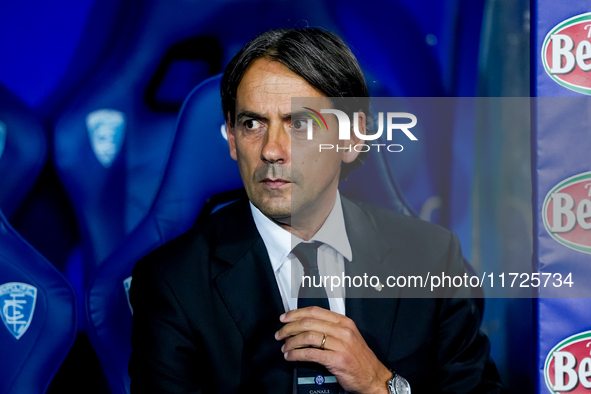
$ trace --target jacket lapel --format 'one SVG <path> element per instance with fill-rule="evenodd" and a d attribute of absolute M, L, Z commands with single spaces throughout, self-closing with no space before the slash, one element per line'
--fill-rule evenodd
<path fill-rule="evenodd" d="M 345 261 L 345 273 L 352 278 L 356 276 L 362 277 L 367 273 L 369 283 L 371 276 L 378 276 L 382 285 L 381 290 L 369 286 L 347 288 L 346 313 L 354 322 L 368 345 L 382 362 L 386 362 L 389 347 L 398 304 L 399 289 L 395 287 L 391 288 L 385 285 L 387 277 L 391 275 L 398 275 L 395 265 L 386 263 L 395 260 L 394 251 L 383 238 L 376 225 L 360 207 L 341 196 L 346 229 L 353 255 L 352 261 Z"/>
<path fill-rule="evenodd" d="M 264 243 L 257 230 L 251 215 L 248 201 L 242 201 L 237 204 L 242 204 L 230 226 L 222 231 L 232 234 L 219 243 L 214 253 L 214 257 L 225 262 L 229 267 L 215 279 L 216 285 L 225 304 L 244 340 L 243 354 L 246 363 L 251 363 L 249 376 L 242 376 L 242 384 L 251 387 L 262 384 L 266 392 L 291 392 L 293 382 L 293 365 L 285 360 L 281 351 L 282 342 L 275 341 L 273 334 L 283 326 L 278 317 L 285 311 Z"/>
<path fill-rule="evenodd" d="M 252 364 L 252 376 L 242 376 L 242 386 L 253 387 L 262 384 L 265 392 L 292 393 L 294 364 L 285 361 L 281 349 L 282 343 L 275 340 L 273 334 L 283 326 L 278 317 L 285 311 L 265 246 L 253 221 L 247 200 L 239 202 L 233 219 L 222 231 L 230 235 L 220 241 L 214 252 L 214 257 L 226 263 L 227 269 L 217 276 L 215 280 L 218 290 L 244 341 L 244 359 Z M 380 292 L 371 287 L 347 288 L 346 314 L 354 321 L 368 345 L 382 362 L 386 361 L 398 303 L 398 289 L 384 286 Z M 385 263 L 394 259 L 393 250 L 386 243 L 373 222 L 357 205 L 342 197 L 342 202 L 346 229 L 353 255 L 352 261 L 345 261 L 345 272 L 349 277 L 368 275 L 368 279 L 376 274 L 383 284 L 388 276 L 398 274 L 391 264 Z"/>

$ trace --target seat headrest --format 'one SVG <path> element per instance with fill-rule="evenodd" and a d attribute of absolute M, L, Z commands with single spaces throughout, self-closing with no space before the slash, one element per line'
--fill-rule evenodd
<path fill-rule="evenodd" d="M 196 87 L 186 98 L 179 115 L 176 128 L 176 135 L 169 162 L 165 174 L 160 193 L 157 197 L 154 209 L 164 239 L 167 240 L 189 229 L 197 217 L 207 199 L 213 195 L 242 187 L 242 183 L 236 162 L 230 157 L 224 119 L 222 114 L 220 89 L 221 75 L 217 75 L 206 80 Z"/>

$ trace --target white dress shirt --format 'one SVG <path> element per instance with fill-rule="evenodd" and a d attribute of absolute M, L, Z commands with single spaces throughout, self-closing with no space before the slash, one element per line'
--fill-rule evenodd
<path fill-rule="evenodd" d="M 282 228 L 267 217 L 250 202 L 251 210 L 255 224 L 262 238 L 267 250 L 286 312 L 297 308 L 297 294 L 300 287 L 303 271 L 302 265 L 291 251 L 296 245 L 304 241 Z M 346 231 L 340 195 L 337 190 L 334 206 L 326 220 L 320 229 L 308 242 L 317 241 L 324 243 L 318 250 L 318 265 L 320 277 L 329 276 L 337 276 L 341 278 L 344 271 L 344 257 L 351 262 L 352 254 Z M 330 278 L 327 283 L 326 290 L 331 311 L 345 315 L 345 290 L 344 286 L 336 287 L 332 292 Z"/>

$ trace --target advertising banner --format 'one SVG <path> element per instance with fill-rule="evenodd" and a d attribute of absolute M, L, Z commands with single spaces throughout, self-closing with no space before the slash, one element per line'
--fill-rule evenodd
<path fill-rule="evenodd" d="M 538 97 L 533 113 L 535 129 L 533 133 L 534 223 L 535 228 L 534 271 L 566 274 L 573 283 L 583 283 L 588 289 L 591 276 L 591 135 L 589 129 L 591 113 L 591 6 L 588 1 L 555 2 L 546 0 L 537 0 L 534 4 L 532 59 L 534 72 L 532 82 L 533 94 Z M 560 298 L 555 296 L 554 289 L 548 288 L 541 292 L 538 301 L 538 393 L 587 393 L 591 388 L 591 319 L 589 315 L 591 300 L 585 290 Z"/>

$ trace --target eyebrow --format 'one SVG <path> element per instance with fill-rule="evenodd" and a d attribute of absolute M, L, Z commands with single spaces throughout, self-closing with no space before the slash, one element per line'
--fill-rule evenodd
<path fill-rule="evenodd" d="M 309 117 L 309 112 L 305 111 L 299 111 L 290 114 L 290 117 L 298 117 L 300 118 Z"/>
<path fill-rule="evenodd" d="M 259 120 L 267 120 L 265 119 L 267 118 L 260 114 L 250 111 L 245 110 L 240 112 L 236 115 L 236 123 L 240 123 L 242 119 L 247 118 L 251 118 Z"/>
<path fill-rule="evenodd" d="M 259 120 L 267 120 L 269 119 L 265 116 L 249 110 L 245 110 L 239 112 L 236 116 L 236 123 L 240 123 L 244 118 L 249 118 Z M 280 117 L 284 121 L 292 118 L 293 117 L 303 117 L 307 115 L 305 111 L 299 111 L 301 112 L 289 113 L 285 114 Z"/>

